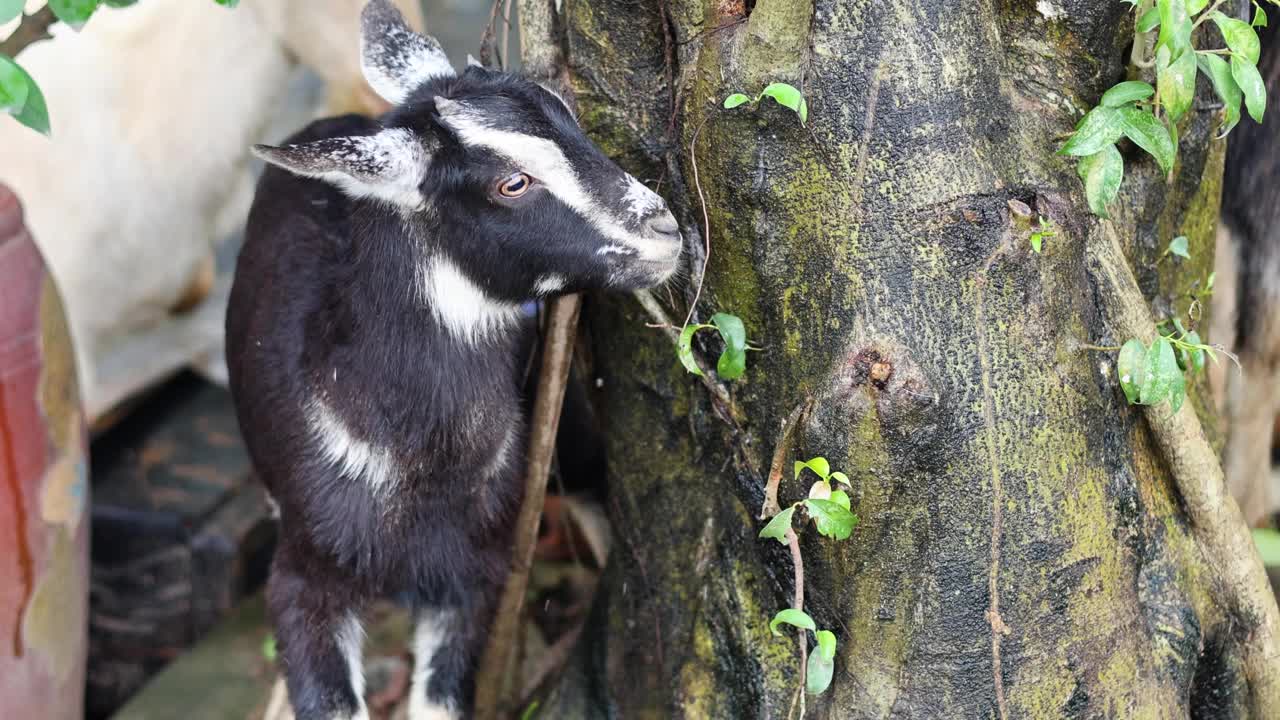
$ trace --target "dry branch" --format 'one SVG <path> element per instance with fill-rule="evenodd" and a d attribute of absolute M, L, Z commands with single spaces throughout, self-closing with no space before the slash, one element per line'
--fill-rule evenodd
<path fill-rule="evenodd" d="M 28 46 L 36 42 L 53 38 L 48 29 L 58 21 L 50 8 L 46 5 L 34 14 L 23 16 L 19 24 L 9 36 L 0 43 L 0 54 L 14 58 Z"/>
<path fill-rule="evenodd" d="M 1280 718 L 1280 610 L 1240 509 L 1227 491 L 1221 466 L 1190 403 L 1174 414 L 1163 404 L 1143 407 L 1147 423 L 1168 464 L 1196 539 L 1217 575 L 1215 593 L 1222 600 L 1238 628 L 1253 717 Z M 1109 221 L 1102 221 L 1101 230 L 1090 234 L 1086 251 L 1089 269 L 1100 297 L 1105 318 L 1118 338 L 1136 338 L 1149 345 L 1156 337 L 1155 323 L 1121 248 L 1115 228 Z"/>

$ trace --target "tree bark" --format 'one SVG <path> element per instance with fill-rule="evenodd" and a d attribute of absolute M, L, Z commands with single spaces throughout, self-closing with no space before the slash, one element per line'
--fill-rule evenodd
<path fill-rule="evenodd" d="M 1082 346 L 1122 344 L 1131 328 L 1111 317 L 1087 248 L 1103 231 L 1088 211 L 1073 164 L 1053 152 L 1103 90 L 1126 77 L 1132 18 L 1123 2 L 755 0 L 565 0 L 561 10 L 583 126 L 640 178 L 659 182 L 687 232 L 695 273 L 706 241 L 699 193 L 704 196 L 711 252 L 697 318 L 719 311 L 738 314 L 759 346 L 741 382 L 704 385 L 679 367 L 668 335 L 646 326 L 652 315 L 631 298 L 590 304 L 602 409 L 609 425 L 612 509 L 618 542 L 575 666 L 544 706 L 545 717 L 794 718 L 800 666 L 794 635 L 771 636 L 767 621 L 793 599 L 792 563 L 786 547 L 757 537 L 769 466 L 785 419 L 811 399 L 784 464 L 822 454 L 852 479 L 859 525 L 844 543 L 801 529 L 805 610 L 839 639 L 834 682 L 824 695 L 807 697 L 808 718 L 1248 717 L 1278 669 L 1246 651 L 1275 609 L 1253 614 L 1228 600 L 1218 559 L 1198 538 L 1160 442 L 1118 389 L 1113 355 Z M 1218 114 L 1203 83 L 1196 107 L 1180 127 L 1180 156 L 1171 181 L 1137 148 L 1124 148 L 1127 175 L 1108 232 L 1115 232 L 1154 318 L 1186 317 L 1190 284 L 1211 270 L 1224 144 L 1212 139 Z M 725 112 L 718 104 L 731 91 L 753 96 L 772 80 L 797 85 L 808 99 L 808 125 L 772 101 Z M 669 317 L 683 319 L 695 289 L 654 293 Z M 1036 255 L 1027 240 L 1038 215 L 1052 221 L 1057 232 Z M 1190 399 L 1211 441 L 1218 442 L 1200 378 Z M 1189 237 L 1192 260 L 1158 259 L 1171 237 Z M 786 472 L 778 493 L 784 507 L 806 493 Z M 698 347 L 714 366 L 715 339 Z"/>

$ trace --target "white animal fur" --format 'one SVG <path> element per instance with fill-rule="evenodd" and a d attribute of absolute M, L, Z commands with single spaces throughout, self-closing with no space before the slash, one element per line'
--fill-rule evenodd
<path fill-rule="evenodd" d="M 351 686 L 357 701 L 357 711 L 349 720 L 368 720 L 369 716 L 364 700 L 365 682 L 362 653 L 364 634 L 359 618 L 351 613 L 342 623 L 336 633 L 335 642 L 341 651 L 346 662 Z M 335 720 L 348 720 L 345 718 L 335 718 Z"/>
<path fill-rule="evenodd" d="M 359 15 L 365 0 L 254 0 L 232 10 L 211 3 L 188 0 L 147 0 L 122 10 L 102 6 L 80 33 L 56 24 L 53 40 L 31 45 L 17 58 L 40 85 L 49 107 L 54 136 L 49 140 L 6 118 L 0 118 L 0 180 L 14 188 L 25 205 L 28 221 L 64 298 L 75 343 L 82 390 L 89 406 L 103 410 L 97 399 L 114 391 L 100 385 L 95 371 L 111 348 L 169 321 L 169 311 L 185 293 L 219 240 L 244 221 L 253 188 L 248 147 L 261 138 L 284 95 L 298 57 L 328 81 L 329 111 L 360 109 L 369 112 L 386 106 L 365 84 L 359 65 Z M 396 0 L 412 23 L 418 21 L 417 0 Z M 44 4 L 31 1 L 29 11 Z"/>
<path fill-rule="evenodd" d="M 427 690 L 432 673 L 431 664 L 436 654 L 443 645 L 446 637 L 449 616 L 447 612 L 436 610 L 427 610 L 419 613 L 414 630 L 413 643 L 414 665 L 411 681 L 409 708 L 409 720 L 458 720 L 460 717 L 455 708 L 430 702 L 427 697 Z"/>
<path fill-rule="evenodd" d="M 366 483 L 376 496 L 386 495 L 398 482 L 401 472 L 395 460 L 387 450 L 353 436 L 341 419 L 319 398 L 311 400 L 305 411 L 309 428 L 318 445 L 324 458 L 339 470 L 342 477 Z"/>
<path fill-rule="evenodd" d="M 428 257 L 420 271 L 419 284 L 426 303 L 436 317 L 454 337 L 471 344 L 477 344 L 511 327 L 518 321 L 521 311 L 520 304 L 501 302 L 490 297 L 451 261 L 441 255 Z"/>

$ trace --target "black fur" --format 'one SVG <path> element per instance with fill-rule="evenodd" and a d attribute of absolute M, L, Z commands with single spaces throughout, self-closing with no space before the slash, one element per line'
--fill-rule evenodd
<path fill-rule="evenodd" d="M 379 122 L 354 115 L 318 121 L 288 140 L 292 143 L 375 133 L 386 127 L 409 128 L 434 150 L 422 188 L 428 207 L 410 217 L 375 201 L 351 199 L 325 181 L 306 179 L 269 165 L 257 188 L 227 313 L 227 359 L 239 420 L 255 467 L 280 508 L 281 533 L 267 598 L 298 720 L 348 717 L 360 707 L 335 638 L 345 619 L 376 596 L 401 598 L 419 610 L 448 609 L 447 643 L 432 661 L 428 698 L 468 712 L 474 670 L 508 565 L 510 534 L 523 490 L 525 426 L 519 389 L 523 372 L 521 331 L 492 334 L 476 345 L 462 341 L 441 326 L 416 290 L 422 258 L 443 253 L 494 298 L 517 303 L 534 298 L 537 279 L 553 272 L 569 280 L 565 291 L 607 287 L 627 289 L 654 283 L 654 271 L 630 255 L 596 253 L 605 240 L 576 213 L 544 191 L 511 204 L 493 196 L 494 182 L 516 171 L 504 158 L 461 145 L 440 125 L 433 98 L 437 93 L 491 110 L 520 131 L 554 138 L 583 177 L 599 179 L 598 188 L 620 183 L 626 176 L 586 139 L 559 100 L 533 82 L 471 67 L 462 77 L 432 80 Z M 376 497 L 366 482 L 344 476 L 319 450 L 305 410 L 317 398 L 335 413 L 352 436 L 389 451 L 405 475 L 389 495 Z M 493 461 L 509 430 L 519 439 L 490 479 L 478 475 Z"/>

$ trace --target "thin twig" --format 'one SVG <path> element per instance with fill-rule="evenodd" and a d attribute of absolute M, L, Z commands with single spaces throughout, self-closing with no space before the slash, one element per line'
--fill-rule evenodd
<path fill-rule="evenodd" d="M 34 14 L 23 16 L 19 24 L 8 37 L 0 43 L 0 55 L 4 55 L 10 58 L 14 58 L 28 46 L 34 43 L 53 38 L 48 29 L 59 20 L 47 4 Z"/>
<path fill-rule="evenodd" d="M 812 396 L 808 396 L 794 408 L 784 421 L 776 443 L 765 491 L 765 498 L 759 519 L 764 520 L 777 514 L 781 509 L 777 500 L 778 489 L 783 472 L 785 459 L 791 449 L 794 429 L 799 423 L 800 417 L 807 412 L 812 403 Z"/>
<path fill-rule="evenodd" d="M 804 596 L 804 567 L 797 534 L 792 528 L 787 528 L 787 539 L 792 558 L 794 573 L 794 583 L 793 608 L 803 612 Z M 800 628 L 797 634 L 801 670 L 800 675 L 801 688 L 800 699 L 800 718 L 804 717 L 806 710 L 804 692 L 807 674 L 807 641 L 806 634 L 807 630 Z"/>
<path fill-rule="evenodd" d="M 579 295 L 568 295 L 552 301 L 547 324 L 546 337 L 532 422 L 528 453 L 525 492 L 514 534 L 514 550 L 509 574 L 490 633 L 490 639 L 482 660 L 476 684 L 475 717 L 479 720 L 495 720 L 505 699 L 505 677 L 518 632 L 545 496 L 549 470 L 554 453 L 556 436 L 569 369 L 580 302 Z"/>
<path fill-rule="evenodd" d="M 693 316 L 701 294 L 707 268 L 710 260 L 711 244 L 708 213 L 704 194 L 701 186 L 696 155 L 696 143 L 701 130 L 713 115 L 707 114 L 699 123 L 692 135 L 690 145 L 690 154 L 692 171 L 704 221 L 704 238 L 705 250 L 701 266 L 699 270 L 695 295 L 690 305 L 684 324 L 688 325 Z"/>
<path fill-rule="evenodd" d="M 503 20 L 501 50 L 502 70 L 509 70 L 509 65 L 510 50 L 509 39 L 511 24 L 510 20 L 511 12 L 512 0 L 505 0 L 502 16 Z"/>

